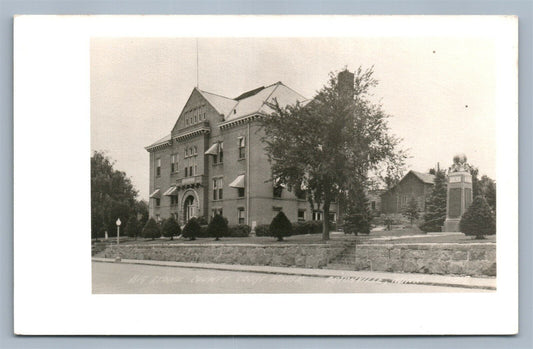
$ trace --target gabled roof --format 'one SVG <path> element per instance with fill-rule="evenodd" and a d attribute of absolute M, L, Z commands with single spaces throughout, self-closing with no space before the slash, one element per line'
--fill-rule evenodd
<path fill-rule="evenodd" d="M 256 113 L 269 114 L 273 112 L 272 108 L 268 107 L 267 103 L 273 103 L 275 98 L 281 106 L 284 106 L 306 101 L 306 98 L 286 86 L 282 82 L 278 82 L 269 86 L 250 91 L 250 95 L 239 100 L 237 104 L 233 108 L 230 113 L 225 119 L 225 121 L 233 120 Z M 238 97 L 248 94 L 246 93 Z"/>
<path fill-rule="evenodd" d="M 256 114 L 269 114 L 275 111 L 266 104 L 273 103 L 276 99 L 280 106 L 285 106 L 295 104 L 299 102 L 304 104 L 309 101 L 304 97 L 279 81 L 266 87 L 262 86 L 243 93 L 234 99 L 215 94 L 195 88 L 193 90 L 193 94 L 195 90 L 220 114 L 223 115 L 225 122 Z M 155 147 L 164 145 L 171 141 L 171 135 L 168 135 L 148 146 L 144 148 L 148 150 Z"/>
<path fill-rule="evenodd" d="M 412 170 L 408 172 L 411 172 L 423 182 L 426 183 L 430 184 L 434 184 L 435 175 L 413 171 Z"/>
<path fill-rule="evenodd" d="M 434 180 L 435 176 L 434 175 L 410 170 L 398 183 L 382 193 L 378 194 L 381 196 L 385 195 L 390 192 L 394 189 L 401 183 L 411 174 L 413 175 L 422 182 L 426 184 L 434 184 Z"/>
<path fill-rule="evenodd" d="M 166 144 L 171 141 L 171 134 L 168 135 L 145 147 L 147 150 L 155 147 L 158 146 Z"/>
<path fill-rule="evenodd" d="M 216 109 L 218 113 L 224 115 L 225 118 L 233 108 L 238 102 L 236 100 L 208 92 L 197 89 L 204 98 Z"/>

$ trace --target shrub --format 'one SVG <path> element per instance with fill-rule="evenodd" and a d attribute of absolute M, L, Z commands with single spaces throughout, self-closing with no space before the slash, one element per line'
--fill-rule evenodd
<path fill-rule="evenodd" d="M 292 232 L 292 236 L 293 235 L 319 234 L 322 233 L 322 221 L 306 221 L 304 222 L 300 222 L 292 223 L 293 228 Z"/>
<path fill-rule="evenodd" d="M 195 240 L 198 235 L 200 235 L 201 231 L 201 227 L 196 218 L 191 218 L 184 227 L 182 235 L 186 238 L 188 238 L 191 240 Z"/>
<path fill-rule="evenodd" d="M 410 201 L 409 201 L 407 206 L 402 214 L 408 219 L 409 219 L 411 225 L 413 225 L 414 220 L 418 219 L 419 217 L 419 211 L 416 199 L 413 197 L 411 197 Z"/>
<path fill-rule="evenodd" d="M 271 223 L 269 229 L 273 236 L 277 237 L 277 241 L 283 241 L 283 237 L 291 235 L 292 231 L 292 225 L 291 223 L 283 212 L 284 211 L 280 211 L 274 218 Z"/>
<path fill-rule="evenodd" d="M 160 237 L 161 235 L 160 227 L 159 226 L 153 218 L 150 218 L 147 222 L 143 229 L 142 234 L 143 238 L 149 238 L 153 240 Z"/>
<path fill-rule="evenodd" d="M 208 221 L 206 217 L 202 216 L 194 218 L 197 220 L 198 224 L 202 226 L 203 225 L 208 225 Z"/>
<path fill-rule="evenodd" d="M 231 237 L 248 237 L 251 230 L 250 226 L 249 226 L 245 224 L 240 224 L 236 225 L 233 225 L 228 227 L 228 236 Z"/>
<path fill-rule="evenodd" d="M 177 235 L 176 236 L 181 234 L 181 229 L 179 225 L 176 220 L 172 217 L 170 217 L 164 221 L 162 228 L 162 232 L 163 236 L 168 237 L 172 240 L 173 240 L 173 236 Z"/>
<path fill-rule="evenodd" d="M 208 235 L 210 236 L 214 236 L 215 240 L 219 240 L 220 237 L 229 235 L 228 234 L 228 227 L 227 222 L 222 216 L 217 214 L 218 215 L 215 215 L 211 221 L 208 226 Z"/>
<path fill-rule="evenodd" d="M 272 236 L 269 229 L 269 224 L 262 224 L 256 226 L 255 231 L 256 236 Z"/>
<path fill-rule="evenodd" d="M 125 230 L 125 235 L 130 236 L 128 237 L 133 237 L 137 238 L 140 234 L 139 234 L 141 230 L 139 224 L 139 223 L 136 217 L 132 216 L 128 221 Z"/>
<path fill-rule="evenodd" d="M 494 213 L 483 196 L 477 196 L 471 205 L 463 215 L 460 221 L 460 230 L 466 235 L 472 235 L 476 237 L 476 239 L 483 239 L 485 235 L 492 235 L 496 233 L 496 226 Z"/>
<path fill-rule="evenodd" d="M 343 229 L 345 233 L 349 234 L 354 233 L 352 234 L 358 235 L 359 233 L 364 234 L 370 234 L 370 222 L 369 218 L 372 218 L 364 214 L 349 214 L 344 216 L 344 220 Z"/>
<path fill-rule="evenodd" d="M 200 225 L 200 230 L 196 238 L 206 238 L 211 237 L 208 232 L 208 225 Z"/>

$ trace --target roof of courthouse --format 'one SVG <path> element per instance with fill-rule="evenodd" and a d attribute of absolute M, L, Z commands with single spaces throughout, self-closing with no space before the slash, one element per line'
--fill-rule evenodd
<path fill-rule="evenodd" d="M 269 114 L 274 111 L 266 104 L 273 103 L 275 99 L 280 105 L 285 106 L 290 104 L 294 104 L 298 101 L 303 102 L 307 100 L 305 97 L 286 86 L 280 81 L 266 87 L 259 87 L 243 93 L 235 98 L 230 98 L 214 94 L 209 92 L 198 90 L 204 97 L 220 114 L 224 115 L 224 122 L 255 114 Z"/>
<path fill-rule="evenodd" d="M 279 81 L 266 87 L 262 86 L 245 92 L 234 98 L 230 98 L 195 88 L 217 112 L 224 116 L 224 122 L 231 121 L 241 118 L 257 114 L 271 114 L 274 110 L 267 105 L 272 103 L 276 100 L 280 106 L 287 106 L 299 102 L 303 103 L 309 100 Z M 146 147 L 147 149 L 164 144 L 172 139 L 170 134 Z"/>

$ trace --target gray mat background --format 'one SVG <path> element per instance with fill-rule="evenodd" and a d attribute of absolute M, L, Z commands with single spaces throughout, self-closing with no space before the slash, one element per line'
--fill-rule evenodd
<path fill-rule="evenodd" d="M 0 248 L 0 348 L 150 348 L 171 347 L 224 348 L 377 348 L 472 348 L 533 348 L 532 267 L 533 241 L 531 233 L 533 192 L 531 183 L 533 154 L 532 99 L 532 32 L 533 0 L 514 1 L 451 0 L 443 1 L 386 1 L 382 0 L 366 1 L 322 1 L 312 0 L 290 1 L 247 1 L 243 0 L 227 1 L 210 0 L 206 1 L 134 0 L 94 1 L 0 0 L 0 121 L 0 225 L 1 229 Z M 519 135 L 520 139 L 520 251 L 520 334 L 516 336 L 444 336 L 418 337 L 411 336 L 381 337 L 116 337 L 18 337 L 13 335 L 13 122 L 13 18 L 14 14 L 387 14 L 448 14 L 499 15 L 506 14 L 519 16 L 520 53 L 519 57 L 520 119 Z"/>

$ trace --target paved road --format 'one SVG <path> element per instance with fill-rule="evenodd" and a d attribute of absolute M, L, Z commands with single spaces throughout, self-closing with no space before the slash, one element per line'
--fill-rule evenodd
<path fill-rule="evenodd" d="M 212 270 L 161 266 L 92 262 L 92 281 L 93 293 L 133 294 L 177 294 L 200 293 L 387 293 L 410 292 L 485 292 L 481 290 L 451 287 L 399 284 L 365 281 L 356 281 L 351 279 L 268 274 L 262 273 Z"/>

